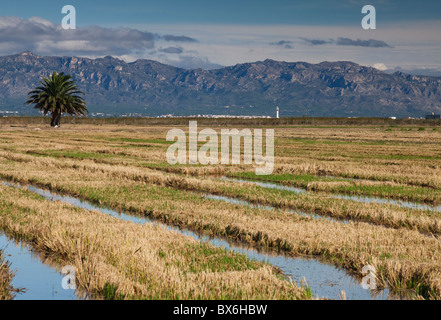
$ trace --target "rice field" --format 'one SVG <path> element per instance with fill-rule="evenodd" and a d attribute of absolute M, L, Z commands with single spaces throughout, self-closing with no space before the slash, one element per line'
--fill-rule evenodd
<path fill-rule="evenodd" d="M 160 123 L 149 125 L 67 124 L 56 130 L 39 124 L 18 126 L 3 124 L 0 129 L 0 231 L 12 239 L 25 243 L 51 261 L 51 266 L 58 270 L 67 265 L 75 266 L 78 297 L 93 299 L 272 299 L 280 300 L 336 298 L 319 291 L 299 274 L 291 274 L 268 259 L 255 260 L 250 254 L 205 241 L 205 237 L 255 249 L 263 256 L 282 255 L 293 261 L 308 259 L 343 270 L 359 285 L 365 275 L 362 270 L 367 264 L 375 268 L 377 291 L 387 290 L 389 298 L 420 299 L 441 299 L 441 131 L 436 127 L 365 125 L 311 126 L 272 126 L 275 130 L 275 167 L 272 175 L 257 177 L 253 165 L 169 165 L 165 154 L 172 142 L 166 141 L 166 134 L 171 128 L 189 129 L 184 125 L 167 126 Z M 3 256 L 0 272 L 0 299 L 7 299 L 14 265 L 9 265 Z M 53 201 L 33 191 L 29 186 L 87 202 L 96 206 L 86 208 L 59 201 Z M 103 208 L 151 222 L 142 224 L 109 214 Z M 332 275 L 325 272 L 319 276 L 332 282 Z M 347 292 L 341 292 L 340 298 L 348 298 Z M 369 296 L 375 297 L 376 292 L 367 290 Z M 223 127 L 210 127 L 219 132 Z M 250 128 L 269 128 L 263 125 Z"/>

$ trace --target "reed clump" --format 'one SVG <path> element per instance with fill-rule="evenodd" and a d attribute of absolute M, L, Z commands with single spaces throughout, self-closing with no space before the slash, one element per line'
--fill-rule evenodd
<path fill-rule="evenodd" d="M 14 275 L 10 268 L 10 264 L 6 259 L 2 250 L 0 248 L 0 300 L 12 300 L 16 294 L 17 290 L 13 288 L 12 282 Z"/>

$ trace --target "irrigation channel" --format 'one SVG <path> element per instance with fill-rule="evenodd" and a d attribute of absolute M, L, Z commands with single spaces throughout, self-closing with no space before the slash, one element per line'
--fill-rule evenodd
<path fill-rule="evenodd" d="M 50 201 L 60 201 L 83 209 L 100 211 L 113 217 L 138 224 L 153 224 L 158 225 L 193 238 L 199 241 L 210 243 L 217 247 L 222 247 L 235 252 L 244 254 L 250 259 L 266 262 L 281 269 L 285 276 L 300 284 L 304 278 L 316 298 L 341 299 L 341 290 L 345 292 L 346 299 L 367 300 L 383 300 L 398 298 L 386 289 L 381 291 L 373 292 L 362 288 L 360 281 L 341 269 L 313 258 L 304 258 L 292 257 L 281 254 L 260 250 L 232 240 L 202 235 L 189 230 L 163 224 L 145 217 L 140 217 L 123 213 L 110 209 L 96 206 L 88 202 L 72 197 L 58 194 L 30 185 L 23 186 L 19 184 L 7 182 L 2 182 L 5 186 L 20 188 L 24 187 Z M 58 298 L 75 299 L 73 292 L 69 292 L 63 297 L 53 294 L 54 288 L 61 287 L 61 274 L 54 276 L 57 272 L 53 267 L 43 272 L 42 262 L 32 255 L 32 251 L 22 245 L 15 251 L 9 252 L 10 256 L 5 257 L 12 263 L 11 269 L 17 272 L 13 283 L 14 287 L 23 287 L 30 290 L 16 298 L 33 299 L 38 292 L 30 289 L 30 283 L 25 282 L 27 276 L 29 281 L 35 278 L 44 278 L 46 284 L 38 293 L 40 299 L 53 299 Z M 10 247 L 12 242 L 5 237 L 1 247 L 5 247 L 5 243 Z M 29 255 L 31 259 L 19 259 L 14 256 Z M 29 267 L 27 263 L 38 264 L 34 269 Z M 246 202 L 240 201 L 241 205 L 252 205 Z M 20 280 L 16 283 L 17 279 L 22 279 L 24 276 L 24 281 Z M 22 277 L 20 273 L 26 273 Z M 216 196 L 211 196 L 213 200 Z"/>
<path fill-rule="evenodd" d="M 62 288 L 62 282 L 64 275 L 61 274 L 54 265 L 45 258 L 43 254 L 33 251 L 30 246 L 22 242 L 17 242 L 0 232 L 0 247 L 4 252 L 5 259 L 11 263 L 11 270 L 16 272 L 12 283 L 14 288 L 19 289 L 23 289 L 26 291 L 18 293 L 13 300 L 78 300 L 80 297 L 76 295 L 76 290 L 66 290 Z"/>
<path fill-rule="evenodd" d="M 347 195 L 338 194 L 336 195 L 329 195 L 329 197 L 355 201 L 358 202 L 368 203 L 389 204 L 400 206 L 405 208 L 412 209 L 428 210 L 434 212 L 441 212 L 441 206 L 434 206 L 412 202 L 397 200 L 381 198 L 377 197 L 361 196 Z M 225 177 L 221 177 L 220 180 L 239 183 L 250 183 L 254 184 L 263 188 L 271 189 L 284 190 L 292 192 L 298 194 L 306 194 L 309 192 L 307 190 L 275 183 L 262 182 L 253 180 L 235 179 Z"/>

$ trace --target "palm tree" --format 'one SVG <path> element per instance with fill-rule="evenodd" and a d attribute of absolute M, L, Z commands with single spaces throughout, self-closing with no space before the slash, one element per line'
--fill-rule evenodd
<path fill-rule="evenodd" d="M 34 108 L 44 112 L 44 116 L 50 113 L 52 118 L 51 123 L 51 127 L 59 127 L 62 113 L 73 115 L 81 115 L 86 116 L 87 111 L 85 100 L 77 94 L 84 94 L 78 88 L 71 75 L 66 75 L 62 73 L 53 72 L 51 76 L 40 81 L 41 86 L 30 92 L 27 102 L 28 105 L 35 104 Z"/>

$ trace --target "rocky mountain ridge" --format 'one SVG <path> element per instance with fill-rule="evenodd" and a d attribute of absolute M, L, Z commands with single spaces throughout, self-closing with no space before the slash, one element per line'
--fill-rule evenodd
<path fill-rule="evenodd" d="M 280 106 L 281 116 L 339 116 L 420 117 L 432 112 L 441 113 L 441 78 L 435 77 L 410 75 L 399 72 L 390 74 L 351 62 L 324 62 L 317 64 L 302 62 L 282 62 L 271 60 L 240 64 L 215 70 L 190 70 L 178 68 L 150 60 L 139 60 L 129 63 L 109 56 L 96 59 L 73 57 L 43 57 L 27 52 L 20 54 L 0 57 L 0 109 L 30 110 L 23 105 L 29 91 L 39 84 L 39 79 L 55 71 L 72 74 L 84 93 L 90 111 L 119 114 L 132 113 L 154 116 L 163 114 L 186 115 L 205 114 L 264 115 L 274 116 L 276 106 Z"/>

